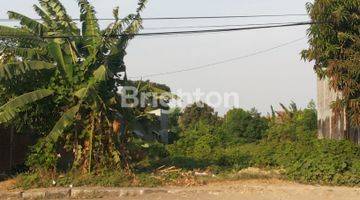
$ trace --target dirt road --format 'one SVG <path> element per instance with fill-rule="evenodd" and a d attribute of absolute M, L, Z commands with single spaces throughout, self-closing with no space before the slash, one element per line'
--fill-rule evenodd
<path fill-rule="evenodd" d="M 144 190 L 136 188 L 129 188 L 138 191 L 145 191 L 147 192 L 133 194 L 131 193 L 120 197 L 116 194 L 112 199 L 112 195 L 107 195 L 107 198 L 102 199 L 109 200 L 125 199 L 128 200 L 186 200 L 190 199 L 207 200 L 277 200 L 360 200 L 360 188 L 342 187 L 320 186 L 304 185 L 276 179 L 258 179 L 256 180 L 225 181 L 214 183 L 210 183 L 204 186 L 180 187 L 167 187 Z M 1 188 L 5 189 L 9 186 L 13 184 L 13 181 L 7 181 L 0 184 Z"/>
<path fill-rule="evenodd" d="M 126 197 L 126 199 L 133 200 L 140 200 L 144 199 L 149 200 L 183 200 L 187 199 L 210 200 L 220 199 L 225 200 L 301 200 L 360 200 L 360 188 L 339 187 L 317 186 L 304 185 L 293 183 L 276 180 L 251 180 L 249 181 L 225 182 L 213 184 L 207 186 L 195 187 L 191 187 L 184 189 L 178 188 L 172 189 L 173 193 L 155 194 L 145 194 L 142 196 L 130 197 Z"/>

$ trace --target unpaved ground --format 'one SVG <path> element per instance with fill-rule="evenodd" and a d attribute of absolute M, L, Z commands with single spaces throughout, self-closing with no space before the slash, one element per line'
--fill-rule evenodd
<path fill-rule="evenodd" d="M 107 198 L 104 200 L 115 200 L 119 199 L 134 200 L 186 200 L 190 199 L 209 200 L 216 200 L 220 199 L 225 200 L 360 200 L 360 188 L 342 187 L 320 186 L 304 185 L 286 181 L 275 179 L 254 179 L 252 180 L 224 181 L 214 183 L 214 182 L 204 186 L 182 187 L 167 187 L 160 189 L 165 192 L 150 193 L 146 193 L 142 195 Z M 14 179 L 0 183 L 0 190 L 6 190 L 14 184 Z"/>
<path fill-rule="evenodd" d="M 360 200 L 360 188 L 339 187 L 317 186 L 304 185 L 276 180 L 252 180 L 248 181 L 224 182 L 198 187 L 191 187 L 184 189 L 179 188 L 179 192 L 168 193 L 146 194 L 142 196 L 131 197 L 127 197 L 124 199 L 131 200 L 177 200 L 197 199 L 202 200 L 216 200 L 220 199 L 225 200 Z M 112 198 L 116 200 L 120 198 Z M 111 198 L 106 200 L 112 200 Z"/>

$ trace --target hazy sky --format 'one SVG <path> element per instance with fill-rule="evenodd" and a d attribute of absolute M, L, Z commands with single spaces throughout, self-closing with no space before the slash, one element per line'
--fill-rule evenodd
<path fill-rule="evenodd" d="M 199 88 L 204 92 L 237 92 L 240 97 L 240 106 L 247 109 L 254 107 L 263 112 L 268 112 L 271 105 L 278 105 L 279 102 L 288 103 L 292 100 L 302 107 L 306 106 L 309 101 L 316 98 L 316 77 L 312 69 L 312 64 L 302 61 L 300 55 L 301 50 L 307 47 L 306 39 L 271 52 L 225 64 L 212 68 L 166 76 L 150 78 L 154 81 L 166 84 L 176 91 L 180 89 L 184 92 L 192 92 Z M 306 26 L 300 27 L 279 28 L 268 30 L 258 30 L 238 32 L 183 36 L 168 36 L 145 38 L 137 38 L 130 43 L 126 60 L 129 76 L 140 76 L 153 73 L 189 68 L 241 56 L 273 47 L 306 36 Z M 298 13 L 306 13 L 305 4 L 310 0 L 150 0 L 144 13 L 143 17 L 180 16 L 205 16 L 228 15 L 275 14 Z M 145 28 L 173 26 L 241 24 L 256 23 L 306 21 L 308 17 L 289 17 L 283 18 L 230 19 L 222 20 L 175 21 L 145 22 Z M 94 0 L 90 2 L 96 7 L 98 17 L 112 17 L 112 7 L 120 6 L 120 13 L 124 15 L 134 11 L 136 4 L 136 0 Z M 7 17 L 6 11 L 11 10 L 23 13 L 31 17 L 36 16 L 32 10 L 32 4 L 37 3 L 37 0 L 1 0 L 0 18 Z M 63 0 L 64 5 L 68 8 L 70 14 L 74 17 L 78 17 L 78 10 L 75 0 Z M 226 108 L 220 107 L 216 109 L 221 113 L 225 112 Z M 4 25 L 11 25 L 11 23 L 0 22 Z"/>

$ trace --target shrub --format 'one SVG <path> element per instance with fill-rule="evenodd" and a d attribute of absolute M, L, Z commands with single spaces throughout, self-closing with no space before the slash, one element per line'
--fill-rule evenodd
<path fill-rule="evenodd" d="M 183 132 L 183 137 L 181 138 L 172 145 L 168 145 L 168 149 L 170 156 L 171 161 L 175 164 L 181 166 L 194 168 L 195 167 L 205 167 L 210 164 L 215 162 L 213 156 L 217 147 L 219 147 L 221 143 L 221 137 L 217 134 L 215 126 L 208 124 L 203 121 L 201 121 L 195 125 L 193 129 L 189 129 Z M 188 159 L 188 161 L 184 160 Z"/>
<path fill-rule="evenodd" d="M 268 121 L 264 118 L 254 109 L 251 111 L 246 111 L 242 109 L 232 109 L 226 113 L 223 124 L 224 132 L 225 138 L 226 136 L 225 142 L 232 143 L 247 142 L 253 142 L 262 139 L 263 136 L 268 127 Z"/>
<path fill-rule="evenodd" d="M 297 110 L 281 120 L 273 120 L 268 131 L 266 133 L 267 137 L 258 144 L 251 145 L 251 150 L 249 150 L 252 156 L 251 164 L 262 167 L 276 167 L 284 169 L 288 178 L 302 182 L 309 183 L 334 184 L 337 185 L 356 185 L 360 184 L 360 161 L 360 148 L 348 141 L 325 140 L 320 140 L 316 138 L 316 110 L 310 107 L 303 110 Z"/>
<path fill-rule="evenodd" d="M 284 165 L 287 174 L 290 178 L 304 182 L 310 182 L 342 185 L 340 184 L 355 185 L 360 183 L 360 174 L 358 170 L 360 158 L 360 148 L 347 141 L 321 140 L 316 140 L 313 145 L 301 150 L 303 155 L 300 159 L 289 159 L 290 163 Z M 311 148 L 311 150 L 305 150 Z"/>
<path fill-rule="evenodd" d="M 246 149 L 243 149 L 242 146 L 234 146 L 232 147 L 227 148 L 219 150 L 218 150 L 214 156 L 217 165 L 223 167 L 230 167 L 235 168 L 238 170 L 248 167 L 250 167 L 250 162 L 252 158 L 249 152 L 246 151 Z"/>

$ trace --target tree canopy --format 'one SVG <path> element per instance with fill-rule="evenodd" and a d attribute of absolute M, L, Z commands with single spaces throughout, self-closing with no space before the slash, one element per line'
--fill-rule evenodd
<path fill-rule="evenodd" d="M 308 50 L 303 51 L 303 57 L 310 61 L 315 61 L 315 69 L 320 78 L 328 78 L 332 89 L 341 92 L 342 97 L 333 103 L 334 110 L 338 113 L 345 110 L 352 125 L 356 126 L 360 126 L 360 41 L 360 0 L 315 0 L 314 2 L 307 5 L 308 11 L 313 23 L 308 31 L 309 35 L 309 42 L 310 46 Z"/>

